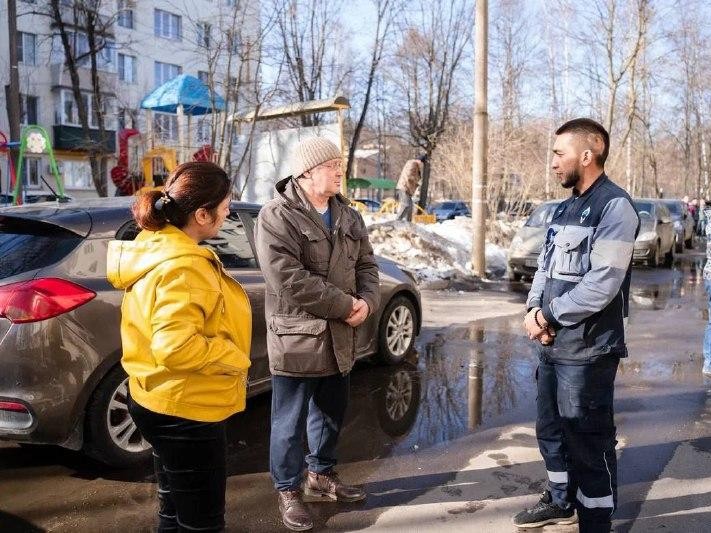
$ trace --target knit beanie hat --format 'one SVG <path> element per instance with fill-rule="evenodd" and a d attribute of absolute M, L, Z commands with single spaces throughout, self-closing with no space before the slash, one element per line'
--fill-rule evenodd
<path fill-rule="evenodd" d="M 290 161 L 290 169 L 292 177 L 297 177 L 309 170 L 327 161 L 335 159 L 341 159 L 342 155 L 340 149 L 332 142 L 322 137 L 309 137 L 300 141 L 294 149 Z"/>

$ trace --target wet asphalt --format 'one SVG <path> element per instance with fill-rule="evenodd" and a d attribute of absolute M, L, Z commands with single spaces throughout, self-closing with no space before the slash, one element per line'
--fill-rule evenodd
<path fill-rule="evenodd" d="M 358 364 L 352 376 L 351 402 L 339 447 L 341 477 L 364 485 L 370 496 L 360 504 L 310 504 L 318 531 L 514 531 L 509 516 L 536 501 L 545 484 L 545 471 L 534 440 L 536 360 L 521 327 L 527 285 L 498 282 L 474 292 L 424 291 L 425 323 L 414 353 L 399 366 L 384 367 L 365 361 Z M 702 275 L 703 255 L 695 250 L 678 257 L 673 269 L 634 268 L 631 298 L 632 310 L 628 333 L 629 358 L 622 361 L 618 373 L 616 393 L 619 465 L 619 508 L 615 516 L 615 531 L 711 531 L 711 402 L 711 383 L 701 376 L 701 342 L 707 317 Z M 93 462 L 78 453 L 57 448 L 1 444 L 0 449 L 0 531 L 152 531 L 156 506 L 155 486 L 149 465 L 119 472 Z M 267 532 L 282 531 L 268 472 L 269 394 L 250 399 L 247 410 L 229 421 L 227 521 L 229 531 Z M 544 531 L 576 531 L 569 527 L 548 527 Z"/>

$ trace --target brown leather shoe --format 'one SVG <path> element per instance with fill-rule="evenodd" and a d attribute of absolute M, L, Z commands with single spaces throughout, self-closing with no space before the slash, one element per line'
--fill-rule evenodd
<path fill-rule="evenodd" d="M 290 491 L 278 491 L 279 501 L 279 510 L 282 517 L 283 524 L 289 529 L 293 531 L 305 531 L 313 528 L 313 522 L 309 513 L 302 501 L 301 494 L 297 489 Z"/>
<path fill-rule="evenodd" d="M 344 484 L 339 478 L 337 474 L 333 471 L 320 474 L 308 471 L 304 486 L 304 495 L 309 497 L 309 501 L 324 501 L 328 499 L 335 501 L 346 502 L 353 502 L 362 500 L 366 498 L 366 494 L 361 488 Z"/>

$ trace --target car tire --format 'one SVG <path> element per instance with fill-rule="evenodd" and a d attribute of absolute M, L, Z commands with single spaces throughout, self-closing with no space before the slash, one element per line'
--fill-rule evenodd
<path fill-rule="evenodd" d="M 655 268 L 659 266 L 660 258 L 660 243 L 657 243 L 653 252 L 647 261 L 647 265 L 652 268 Z"/>
<path fill-rule="evenodd" d="M 664 259 L 664 267 L 668 268 L 672 268 L 674 261 L 675 251 L 675 247 L 673 242 L 671 246 L 670 245 L 669 251 L 665 254 Z"/>
<path fill-rule="evenodd" d="M 399 437 L 405 434 L 411 429 L 418 411 L 421 392 L 420 382 L 417 373 L 406 366 L 393 368 L 391 373 L 378 389 L 375 396 L 377 417 L 381 429 L 388 435 L 392 437 Z"/>
<path fill-rule="evenodd" d="M 414 345 L 417 330 L 418 316 L 413 304 L 406 296 L 395 296 L 387 305 L 381 316 L 378 335 L 379 349 L 376 359 L 385 364 L 393 365 L 403 361 Z"/>
<path fill-rule="evenodd" d="M 121 366 L 117 365 L 107 374 L 95 390 L 87 407 L 86 415 L 84 452 L 89 456 L 111 466 L 118 467 L 127 467 L 143 463 L 151 457 L 152 449 L 142 436 L 129 414 L 127 405 L 128 377 Z"/>
<path fill-rule="evenodd" d="M 684 250 L 684 244 L 683 237 L 680 237 L 675 239 L 674 244 L 675 253 L 681 254 Z"/>

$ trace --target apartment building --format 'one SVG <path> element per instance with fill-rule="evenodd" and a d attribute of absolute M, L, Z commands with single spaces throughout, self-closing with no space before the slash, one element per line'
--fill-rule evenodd
<path fill-rule="evenodd" d="M 116 131 L 132 126 L 147 134 L 146 114 L 139 109 L 141 100 L 155 88 L 179 74 L 191 74 L 204 80 L 221 95 L 229 91 L 228 87 L 237 83 L 236 76 L 251 77 L 250 68 L 239 68 L 245 41 L 256 42 L 259 31 L 259 2 L 233 0 L 100 0 L 99 10 L 105 30 L 99 37 L 105 44 L 97 58 L 107 139 L 101 146 L 109 159 L 107 169 L 112 168 L 116 149 Z M 39 124 L 50 134 L 67 195 L 77 198 L 96 195 L 78 116 L 78 105 L 93 109 L 89 57 L 81 58 L 79 72 L 82 102 L 75 102 L 58 26 L 50 13 L 50 0 L 17 0 L 17 39 L 23 124 Z M 41 177 L 51 181 L 47 157 L 30 155 L 25 159 L 23 183 L 28 191 L 46 189 Z M 59 0 L 70 41 L 77 57 L 89 50 L 89 44 L 80 24 L 74 25 L 73 0 Z M 169 146 L 178 144 L 176 115 L 153 113 L 153 129 L 158 143 Z M 193 120 L 191 145 L 199 146 L 210 140 L 210 115 Z M 0 83 L 4 88 L 9 82 L 9 50 L 6 30 L 0 32 Z M 5 91 L 0 91 L 0 130 L 10 136 Z M 0 188 L 6 192 L 6 163 L 0 153 Z M 7 3 L 3 1 L 0 10 L 0 28 L 7 28 Z M 90 127 L 98 133 L 96 115 L 90 111 Z M 115 190 L 107 174 L 110 195 Z"/>

